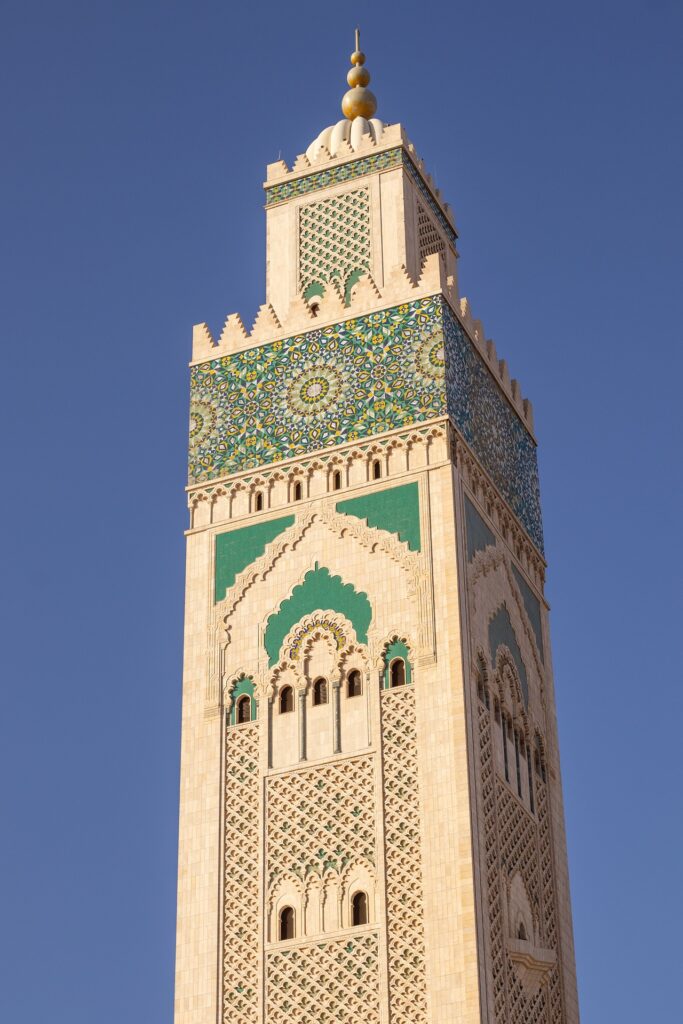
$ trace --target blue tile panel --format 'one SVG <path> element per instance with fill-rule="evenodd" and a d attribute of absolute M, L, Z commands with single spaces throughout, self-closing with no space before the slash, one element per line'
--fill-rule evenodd
<path fill-rule="evenodd" d="M 535 443 L 441 295 L 433 296 L 195 365 L 191 371 L 191 399 L 189 481 L 195 483 L 277 462 L 448 414 L 541 553 L 543 544 Z"/>
<path fill-rule="evenodd" d="M 493 482 L 508 503 L 538 549 L 543 552 L 543 540 L 536 444 L 519 417 L 502 393 L 489 370 L 471 343 L 449 307 L 444 303 L 444 321 L 447 403 L 449 415 L 490 476 Z"/>

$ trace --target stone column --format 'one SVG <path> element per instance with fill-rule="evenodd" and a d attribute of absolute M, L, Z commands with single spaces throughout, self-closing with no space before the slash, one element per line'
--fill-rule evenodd
<path fill-rule="evenodd" d="M 297 691 L 298 715 L 299 751 L 299 761 L 306 761 L 306 696 L 307 690 L 304 688 Z"/>
<path fill-rule="evenodd" d="M 341 753 L 341 734 L 340 711 L 340 702 L 341 680 L 338 679 L 331 682 L 332 689 L 333 711 L 333 754 Z"/>
<path fill-rule="evenodd" d="M 266 740 L 267 744 L 267 754 L 266 761 L 268 770 L 273 767 L 273 708 L 275 697 L 275 693 L 268 693 L 264 702 L 267 707 Z"/>

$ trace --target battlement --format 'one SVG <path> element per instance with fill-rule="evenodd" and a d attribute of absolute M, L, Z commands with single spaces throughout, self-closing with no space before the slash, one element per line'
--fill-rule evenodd
<path fill-rule="evenodd" d="M 499 359 L 494 341 L 486 338 L 482 321 L 473 317 L 468 299 L 457 296 L 453 279 L 445 274 L 444 265 L 435 252 L 425 259 L 419 279 L 413 280 L 404 266 L 397 267 L 386 276 L 384 286 L 378 286 L 369 273 L 364 275 L 353 288 L 347 305 L 337 288 L 332 284 L 320 299 L 316 315 L 301 296 L 297 297 L 286 311 L 276 311 L 270 303 L 261 305 L 250 331 L 238 312 L 227 316 L 221 335 L 216 340 L 205 322 L 193 327 L 192 365 L 234 354 L 364 315 L 440 293 L 444 296 L 474 346 L 529 432 L 534 437 L 533 410 L 531 400 L 522 396 L 519 382 L 510 376 L 507 360 Z"/>
<path fill-rule="evenodd" d="M 326 187 L 339 181 L 348 181 L 361 174 L 365 174 L 391 166 L 390 162 L 379 159 L 371 160 L 381 154 L 396 153 L 396 165 L 402 163 L 402 152 L 418 173 L 457 237 L 453 211 L 449 203 L 444 200 L 440 191 L 401 124 L 385 125 L 380 142 L 375 141 L 372 135 L 364 135 L 354 147 L 346 140 L 340 142 L 333 157 L 323 145 L 313 156 L 312 160 L 304 153 L 298 155 L 290 168 L 282 158 L 268 165 L 265 184 L 267 206 L 286 201 L 296 195 Z M 362 164 L 360 168 L 353 168 L 354 163 Z M 314 182 L 308 182 L 308 178 L 314 178 Z"/>

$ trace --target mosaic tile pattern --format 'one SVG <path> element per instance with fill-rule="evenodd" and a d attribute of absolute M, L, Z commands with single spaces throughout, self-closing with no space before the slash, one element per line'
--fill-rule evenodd
<path fill-rule="evenodd" d="M 347 181 L 353 180 L 367 174 L 397 166 L 403 165 L 421 193 L 451 244 L 455 247 L 456 235 L 454 230 L 426 185 L 410 157 L 402 147 L 397 147 L 334 167 L 266 188 L 266 207 L 271 206 L 289 199 Z"/>
<path fill-rule="evenodd" d="M 293 180 L 266 188 L 266 207 L 294 197 L 358 178 L 366 174 L 400 165 L 402 160 L 402 147 L 397 147 L 356 160 Z"/>
<path fill-rule="evenodd" d="M 536 445 L 446 303 L 437 295 L 193 366 L 191 370 L 190 484 L 298 456 L 430 419 L 447 413 L 542 554 L 543 543 Z"/>
<path fill-rule="evenodd" d="M 446 414 L 440 298 L 431 297 L 203 363 L 192 368 L 189 479 L 194 482 L 298 456 L 309 452 Z"/>
<path fill-rule="evenodd" d="M 370 201 L 367 187 L 348 191 L 336 196 L 302 206 L 299 211 L 299 249 L 298 284 L 307 299 L 314 293 L 322 294 L 324 284 L 336 279 L 341 294 L 348 300 L 351 287 L 362 275 L 370 270 L 371 260 L 370 229 Z"/>
<path fill-rule="evenodd" d="M 403 150 L 403 165 L 419 190 L 451 244 L 455 247 L 457 238 L 455 231 L 448 221 L 444 214 L 423 180 L 420 174 L 408 155 Z"/>
<path fill-rule="evenodd" d="M 488 369 L 472 345 L 449 307 L 444 303 L 444 332 L 445 340 L 447 405 L 450 417 L 490 476 L 494 484 L 508 503 L 538 549 L 543 553 L 543 539 L 536 446 L 519 417 L 504 397 Z"/>

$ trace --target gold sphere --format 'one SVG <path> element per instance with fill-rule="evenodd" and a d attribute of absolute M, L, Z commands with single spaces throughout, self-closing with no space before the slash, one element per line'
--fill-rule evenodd
<path fill-rule="evenodd" d="M 357 117 L 362 117 L 369 119 L 373 116 L 377 108 L 377 101 L 373 93 L 368 89 L 364 87 L 356 86 L 347 91 L 342 100 L 342 110 L 347 119 L 353 120 Z"/>
<path fill-rule="evenodd" d="M 370 81 L 370 75 L 366 68 L 359 66 L 353 66 L 347 74 L 347 81 L 350 87 L 363 86 L 367 86 Z"/>
<path fill-rule="evenodd" d="M 364 53 L 359 50 L 356 50 L 351 54 L 350 59 L 351 64 L 356 65 L 361 65 L 365 63 L 366 57 Z"/>

